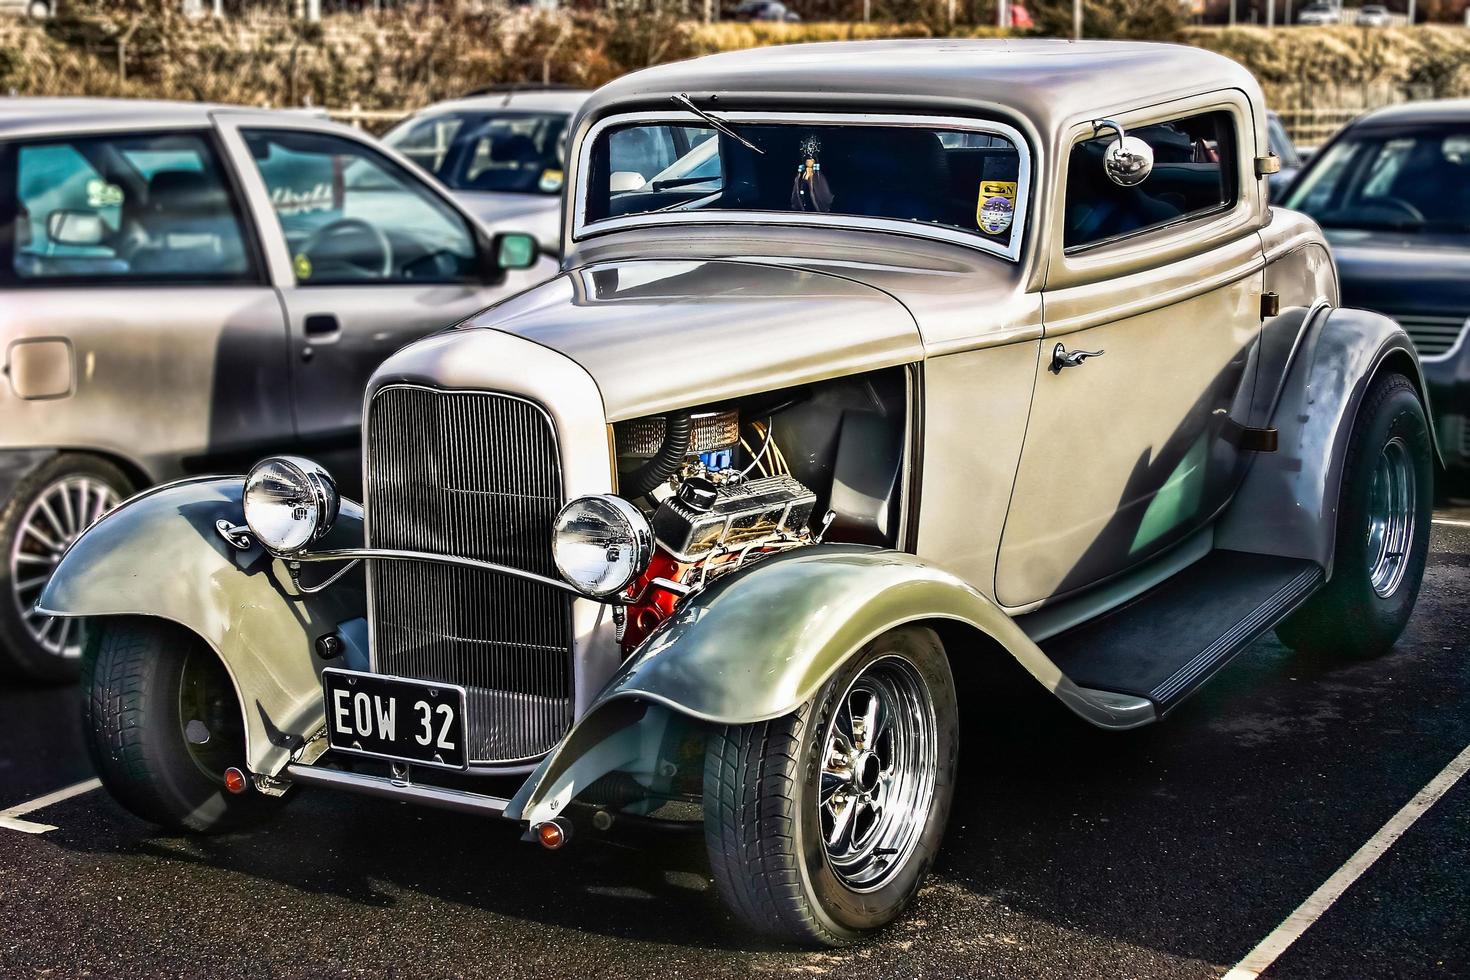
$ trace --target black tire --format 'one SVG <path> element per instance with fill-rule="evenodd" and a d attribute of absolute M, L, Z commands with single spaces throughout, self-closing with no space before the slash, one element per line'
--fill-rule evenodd
<path fill-rule="evenodd" d="M 27 551 L 27 560 L 36 558 L 36 549 L 44 556 L 50 550 L 28 535 L 20 540 L 27 517 L 39 501 L 63 481 L 84 479 L 109 491 L 115 503 L 125 499 L 133 490 L 131 481 L 121 469 L 106 460 L 86 454 L 62 453 L 47 460 L 18 481 L 9 499 L 0 504 L 0 675 L 35 682 L 52 683 L 76 680 L 82 642 L 65 643 L 70 652 L 58 653 L 32 634 L 32 629 L 39 621 L 28 614 L 28 608 L 40 594 L 41 585 L 32 583 L 49 581 L 50 569 L 43 565 L 19 564 L 21 551 Z M 52 621 L 49 628 L 58 631 L 66 624 Z M 51 639 L 59 639 L 59 631 L 47 635 Z M 79 623 L 70 628 L 76 632 L 82 628 Z M 74 632 L 68 638 L 79 639 L 79 634 Z"/>
<path fill-rule="evenodd" d="M 958 711 L 953 677 L 939 638 L 927 628 L 905 627 L 890 632 L 869 643 L 830 679 L 816 696 L 791 715 L 763 723 L 723 727 L 712 732 L 707 743 L 704 782 L 705 837 L 713 875 L 722 900 L 746 926 L 779 941 L 818 946 L 837 946 L 852 942 L 894 921 L 910 903 L 932 864 L 944 833 L 952 798 L 958 750 Z M 826 848 L 820 786 L 828 741 L 842 704 L 859 678 L 903 662 L 911 666 L 933 710 L 933 782 L 923 817 L 907 823 L 918 831 L 904 847 L 908 851 L 867 888 L 855 889 L 835 870 Z"/>
<path fill-rule="evenodd" d="M 1314 655 L 1368 657 L 1388 651 L 1400 636 L 1413 612 L 1427 559 L 1432 516 L 1434 467 L 1428 423 L 1414 384 L 1402 374 L 1388 373 L 1374 382 L 1358 411 L 1345 461 L 1340 494 L 1332 579 L 1276 629 L 1279 638 L 1291 648 Z M 1408 549 L 1401 557 L 1402 573 L 1389 595 L 1380 595 L 1372 580 L 1374 559 L 1368 535 L 1376 469 L 1386 448 L 1396 442 L 1405 449 L 1406 468 L 1413 474 L 1411 532 L 1407 535 Z"/>
<path fill-rule="evenodd" d="M 95 769 L 109 793 L 137 817 L 173 830 L 210 833 L 247 827 L 271 816 L 285 800 L 248 789 L 243 795 L 230 794 L 224 787 L 224 770 L 230 766 L 246 769 L 243 717 L 230 680 L 218 658 L 199 638 L 175 624 L 149 619 L 108 619 L 94 624 L 82 661 L 84 737 Z M 207 740 L 192 748 L 186 730 Z M 190 729 L 191 722 L 205 725 L 204 729 Z"/>

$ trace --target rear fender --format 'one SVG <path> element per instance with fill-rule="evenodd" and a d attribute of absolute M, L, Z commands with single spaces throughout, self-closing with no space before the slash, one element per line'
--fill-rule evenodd
<path fill-rule="evenodd" d="M 325 662 L 316 656 L 315 640 L 364 615 L 366 604 L 360 575 L 349 575 L 316 596 L 299 593 L 283 563 L 266 553 L 252 537 L 249 549 L 237 549 L 217 530 L 216 521 L 243 524 L 241 477 L 186 480 L 151 490 L 131 499 L 92 527 L 70 547 L 37 604 L 48 614 L 71 617 L 149 616 L 171 621 L 200 636 L 220 658 L 231 678 L 245 716 L 248 769 L 272 777 L 297 756 L 311 762 L 307 743 L 324 728 L 324 718 L 319 673 Z M 344 500 L 338 521 L 323 543 L 328 547 L 361 547 L 362 519 L 360 506 Z M 311 583 L 328 573 L 307 572 Z M 318 753 L 324 740 L 311 744 Z"/>
<path fill-rule="evenodd" d="M 798 549 L 763 560 L 683 600 L 674 616 L 653 633 L 622 667 L 567 737 L 542 763 L 512 801 L 506 815 L 536 824 L 557 814 L 592 781 L 617 767 L 649 768 L 654 761 L 638 757 L 638 746 L 653 743 L 636 729 L 658 716 L 649 705 L 713 725 L 745 725 L 786 715 L 811 698 L 848 658 L 878 635 L 911 622 L 957 621 L 984 633 L 1078 715 L 1100 727 L 1125 730 L 1155 720 L 1152 707 L 1147 701 L 1080 688 L 1069 680 L 1001 609 L 960 579 L 907 553 L 848 545 L 823 545 Z M 978 654 L 973 650 L 949 650 L 951 658 Z"/>
<path fill-rule="evenodd" d="M 1276 452 L 1256 454 L 1245 479 L 1217 528 L 1215 543 L 1218 548 L 1312 560 L 1331 574 L 1342 472 L 1358 408 L 1375 380 L 1389 370 L 1406 374 L 1415 385 L 1430 418 L 1426 385 L 1410 338 L 1391 318 L 1367 311 L 1321 307 L 1310 317 L 1289 367 L 1270 424 L 1279 431 Z"/>

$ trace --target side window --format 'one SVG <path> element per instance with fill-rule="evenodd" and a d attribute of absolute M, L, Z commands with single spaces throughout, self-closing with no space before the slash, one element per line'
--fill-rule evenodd
<path fill-rule="evenodd" d="M 1064 248 L 1069 251 L 1232 206 L 1236 199 L 1237 166 L 1233 123 L 1229 112 L 1216 111 L 1128 131 L 1146 142 L 1154 150 L 1155 166 L 1146 181 L 1133 187 L 1120 187 L 1105 176 L 1103 160 L 1104 149 L 1116 136 L 1109 130 L 1098 138 L 1078 142 L 1070 153 L 1066 186 Z"/>
<path fill-rule="evenodd" d="M 11 167 L 15 212 L 8 273 L 19 281 L 64 281 L 232 282 L 256 280 L 238 206 L 209 140 L 198 134 L 138 134 L 55 140 L 14 146 Z"/>
<path fill-rule="evenodd" d="M 466 219 L 410 174 L 366 145 L 345 138 L 312 132 L 256 130 L 243 134 L 264 180 L 289 249 L 297 282 L 302 286 L 370 282 L 448 283 L 474 280 L 478 268 L 476 238 Z"/>

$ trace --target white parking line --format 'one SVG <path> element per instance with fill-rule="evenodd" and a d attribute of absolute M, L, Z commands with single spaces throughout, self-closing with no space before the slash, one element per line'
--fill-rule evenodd
<path fill-rule="evenodd" d="M 1236 966 L 1224 975 L 1223 980 L 1254 980 L 1297 940 L 1304 932 L 1436 802 L 1470 769 L 1470 746 L 1467 746 L 1432 780 L 1402 808 L 1360 849 Z"/>
<path fill-rule="evenodd" d="M 1470 527 L 1470 520 L 1461 520 L 1442 518 L 1433 518 L 1432 523 L 1440 525 L 1460 527 Z"/>
<path fill-rule="evenodd" d="M 58 829 L 54 826 L 19 819 L 23 816 L 97 789 L 101 786 L 100 780 L 95 778 L 58 790 L 29 802 L 0 811 L 0 829 L 7 829 L 32 834 L 41 834 Z"/>

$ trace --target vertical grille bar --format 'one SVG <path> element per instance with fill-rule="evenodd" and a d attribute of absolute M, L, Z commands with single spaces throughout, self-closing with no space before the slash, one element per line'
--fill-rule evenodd
<path fill-rule="evenodd" d="M 367 434 L 366 509 L 369 546 L 458 555 L 557 577 L 551 551 L 551 528 L 563 498 L 554 426 L 541 408 L 513 396 L 478 392 L 444 392 L 412 386 L 390 386 L 377 393 L 370 406 Z M 371 562 L 368 577 L 373 612 L 371 626 L 375 666 L 380 672 L 463 685 L 467 690 L 467 734 L 472 762 L 491 763 L 529 760 L 547 752 L 570 726 L 572 711 L 570 598 L 560 590 L 504 575 L 435 563 Z"/>

